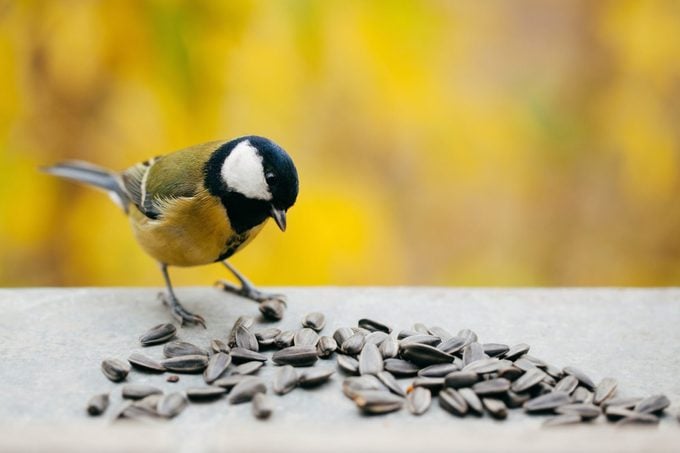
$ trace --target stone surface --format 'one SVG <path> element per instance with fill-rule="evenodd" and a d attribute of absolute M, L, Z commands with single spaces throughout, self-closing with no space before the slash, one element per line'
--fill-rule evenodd
<path fill-rule="evenodd" d="M 657 428 L 619 429 L 597 422 L 591 425 L 554 429 L 541 428 L 542 417 L 530 417 L 513 410 L 504 423 L 485 418 L 454 418 L 435 405 L 423 417 L 414 417 L 406 410 L 383 417 L 363 417 L 340 390 L 341 375 L 335 375 L 328 384 L 311 390 L 298 389 L 283 397 L 271 394 L 275 413 L 266 422 L 254 419 L 249 404 L 230 406 L 225 398 L 213 403 L 192 404 L 174 420 L 155 423 L 111 423 L 107 417 L 92 418 L 85 415 L 85 406 L 91 395 L 110 391 L 112 408 L 119 404 L 121 385 L 108 381 L 98 368 L 102 359 L 109 357 L 124 359 L 135 350 L 161 359 L 163 346 L 140 347 L 137 337 L 155 324 L 173 320 L 156 298 L 156 289 L 73 289 L 0 289 L 0 451 L 23 451 L 43 448 L 52 451 L 223 451 L 227 449 L 259 451 L 346 451 L 362 444 L 361 450 L 388 451 L 473 449 L 479 451 L 554 451 L 597 450 L 608 451 L 671 450 L 680 443 L 680 425 L 674 417 L 680 408 L 680 289 L 549 289 L 349 288 L 275 288 L 288 295 L 288 310 L 283 321 L 263 324 L 255 303 L 208 288 L 178 288 L 178 294 L 187 308 L 205 316 L 208 328 L 189 327 L 178 330 L 178 337 L 206 348 L 212 338 L 224 339 L 237 316 L 247 314 L 257 317 L 259 326 L 298 328 L 306 312 L 322 311 L 328 319 L 322 334 L 331 334 L 337 326 L 354 325 L 360 317 L 375 318 L 400 330 L 417 322 L 441 326 L 454 333 L 464 327 L 476 331 L 482 342 L 529 343 L 532 354 L 558 366 L 577 365 L 597 382 L 608 375 L 619 380 L 619 395 L 642 396 L 663 392 L 672 400 L 669 413 Z M 181 375 L 179 383 L 166 383 L 165 376 L 132 371 L 125 382 L 150 383 L 170 392 L 202 384 L 201 376 Z M 258 374 L 271 384 L 275 368 L 270 361 Z M 335 368 L 335 360 L 321 360 L 315 365 Z"/>

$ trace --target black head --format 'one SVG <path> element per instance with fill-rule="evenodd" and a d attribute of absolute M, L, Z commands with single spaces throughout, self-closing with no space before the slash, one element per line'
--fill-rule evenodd
<path fill-rule="evenodd" d="M 220 197 L 227 211 L 232 227 L 239 233 L 262 223 L 266 218 L 271 216 L 283 231 L 286 226 L 286 212 L 296 201 L 299 183 L 296 169 L 289 155 L 280 147 L 269 139 L 257 136 L 246 136 L 235 139 L 224 144 L 215 151 L 206 165 L 205 176 L 205 185 L 212 194 Z"/>

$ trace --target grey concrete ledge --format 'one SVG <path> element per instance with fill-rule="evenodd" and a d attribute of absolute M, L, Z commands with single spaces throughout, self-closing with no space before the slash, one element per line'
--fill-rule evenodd
<path fill-rule="evenodd" d="M 141 350 L 136 338 L 149 327 L 172 319 L 156 299 L 158 288 L 116 288 L 0 289 L 0 451 L 298 451 L 302 452 L 333 451 L 455 451 L 676 451 L 680 441 L 680 425 L 674 417 L 680 408 L 680 289 L 484 289 L 422 288 L 319 288 L 273 288 L 288 295 L 289 306 L 285 319 L 273 325 L 296 329 L 304 313 L 320 310 L 328 316 L 325 335 L 344 325 L 354 325 L 361 316 L 379 319 L 398 329 L 408 328 L 416 321 L 454 331 L 467 327 L 477 332 L 482 342 L 530 343 L 532 354 L 559 366 L 576 365 L 597 380 L 610 375 L 619 381 L 619 394 L 631 396 L 665 393 L 673 402 L 668 415 L 657 428 L 617 429 L 603 423 L 551 430 L 540 427 L 543 418 L 527 416 L 515 410 L 504 423 L 485 418 L 454 418 L 434 405 L 426 415 L 417 418 L 404 411 L 383 417 L 362 417 L 340 392 L 340 375 L 322 389 L 295 391 L 283 397 L 275 397 L 275 415 L 266 422 L 255 421 L 248 405 L 230 406 L 226 400 L 191 406 L 176 419 L 161 423 L 110 424 L 106 418 L 88 418 L 84 413 L 85 402 L 94 393 L 110 391 L 114 405 L 120 398 L 120 386 L 105 380 L 98 367 L 105 357 L 125 358 L 133 351 Z M 178 336 L 204 346 L 213 338 L 224 338 L 236 318 L 242 314 L 259 315 L 256 304 L 209 288 L 178 288 L 178 294 L 187 308 L 206 316 L 208 330 L 192 327 L 181 329 Z M 149 382 L 171 392 L 202 383 L 201 376 L 182 375 L 178 384 L 165 383 L 164 377 L 133 372 L 127 382 Z M 270 382 L 274 367 L 267 366 L 259 374 Z M 144 349 L 150 356 L 160 357 L 161 346 Z M 336 367 L 334 360 L 316 365 Z"/>

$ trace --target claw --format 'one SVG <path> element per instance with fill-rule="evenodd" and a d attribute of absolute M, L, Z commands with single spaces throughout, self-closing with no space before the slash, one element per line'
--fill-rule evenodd
<path fill-rule="evenodd" d="M 163 304 L 169 307 L 173 317 L 183 326 L 185 322 L 191 324 L 196 324 L 200 325 L 206 330 L 206 326 L 205 319 L 200 315 L 194 314 L 188 311 L 181 305 L 177 299 L 164 293 L 160 293 L 158 297 L 162 300 Z"/>
<path fill-rule="evenodd" d="M 280 294 L 272 294 L 263 292 L 249 286 L 243 286 L 239 287 L 231 283 L 224 280 L 218 280 L 215 284 L 215 286 L 226 292 L 230 292 L 257 302 L 263 302 L 269 300 L 278 300 L 285 304 L 286 295 Z"/>

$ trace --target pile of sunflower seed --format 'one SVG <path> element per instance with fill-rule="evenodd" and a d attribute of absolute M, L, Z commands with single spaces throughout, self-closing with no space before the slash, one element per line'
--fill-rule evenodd
<path fill-rule="evenodd" d="M 464 328 L 455 335 L 440 327 L 428 327 L 420 323 L 394 334 L 390 327 L 375 320 L 360 319 L 355 327 L 340 327 L 330 336 L 319 335 L 327 323 L 322 313 L 314 312 L 305 316 L 300 329 L 283 331 L 273 326 L 255 331 L 255 318 L 244 316 L 238 318 L 226 338 L 211 340 L 209 348 L 203 348 L 176 338 L 177 330 L 173 324 L 159 324 L 140 336 L 141 346 L 163 345 L 163 360 L 157 360 L 141 353 L 134 352 L 124 361 L 115 358 L 104 360 L 101 365 L 102 373 L 113 382 L 125 381 L 132 368 L 149 373 L 171 373 L 166 380 L 176 382 L 180 373 L 203 373 L 205 385 L 167 394 L 153 385 L 124 383 L 121 391 L 124 401 L 114 412 L 112 418 L 171 418 L 177 415 L 192 401 L 216 400 L 227 394 L 230 405 L 251 402 L 253 415 L 261 420 L 271 416 L 273 405 L 267 393 L 269 386 L 275 394 L 283 395 L 297 388 L 315 387 L 330 381 L 335 371 L 332 367 L 315 367 L 319 358 L 330 359 L 335 355 L 338 369 L 343 376 L 342 392 L 365 414 L 385 414 L 406 408 L 414 415 L 419 416 L 427 412 L 435 397 L 442 409 L 458 417 L 488 415 L 496 419 L 505 419 L 510 409 L 523 409 L 527 414 L 549 414 L 544 426 L 558 426 L 592 421 L 603 415 L 609 421 L 619 424 L 656 424 L 671 402 L 662 394 L 645 397 L 617 397 L 617 380 L 605 377 L 597 384 L 577 367 L 559 368 L 529 354 L 530 346 L 524 343 L 511 346 L 497 343 L 481 343 L 473 331 Z M 89 415 L 99 415 L 105 412 L 110 402 L 107 393 L 93 396 L 86 407 Z M 255 374 L 271 361 L 278 367 L 271 385 Z M 276 350 L 269 357 L 266 350 Z"/>

